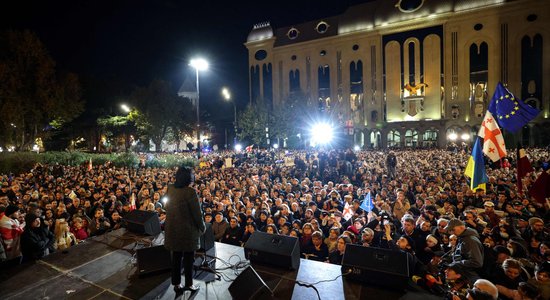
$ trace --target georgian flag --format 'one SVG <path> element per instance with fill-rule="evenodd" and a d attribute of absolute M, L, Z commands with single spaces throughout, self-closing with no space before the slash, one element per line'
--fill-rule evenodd
<path fill-rule="evenodd" d="M 498 125 L 491 112 L 487 111 L 480 128 L 478 135 L 479 137 L 483 138 L 483 147 L 482 152 L 494 162 L 504 158 L 507 154 L 503 137 L 502 133 Z"/>
<path fill-rule="evenodd" d="M 352 209 L 348 202 L 346 202 L 345 205 L 343 212 L 343 217 L 347 222 L 353 215 L 354 214 Z"/>

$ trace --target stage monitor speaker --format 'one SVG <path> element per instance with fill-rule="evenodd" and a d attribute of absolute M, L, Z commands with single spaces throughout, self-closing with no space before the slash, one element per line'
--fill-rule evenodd
<path fill-rule="evenodd" d="M 170 251 L 166 249 L 163 245 L 162 245 L 138 249 L 136 252 L 138 271 L 139 276 L 150 274 L 163 272 L 171 269 L 171 260 Z"/>
<path fill-rule="evenodd" d="M 408 253 L 401 251 L 371 247 L 366 247 L 358 245 L 348 244 L 345 251 L 342 262 L 342 274 L 349 273 L 346 277 L 351 279 L 360 281 L 366 283 L 393 289 L 406 289 L 409 277 L 409 260 Z"/>
<path fill-rule="evenodd" d="M 199 251 L 207 251 L 214 247 L 215 243 L 215 241 L 211 223 L 206 223 L 206 230 L 204 234 L 200 237 L 200 247 Z"/>
<path fill-rule="evenodd" d="M 270 289 L 262 279 L 250 265 L 247 268 L 243 270 L 231 284 L 228 289 L 233 299 L 238 300 L 245 300 L 264 299 L 268 298 L 272 293 Z"/>
<path fill-rule="evenodd" d="M 133 210 L 124 216 L 124 222 L 125 220 L 127 230 L 135 233 L 151 235 L 158 235 L 161 231 L 160 223 L 158 215 L 156 211 L 151 211 Z"/>
<path fill-rule="evenodd" d="M 263 232 L 256 231 L 249 238 L 245 245 L 245 256 L 253 263 L 259 263 L 266 264 L 297 270 L 300 264 L 300 252 L 298 238 L 289 236 L 268 234 Z"/>

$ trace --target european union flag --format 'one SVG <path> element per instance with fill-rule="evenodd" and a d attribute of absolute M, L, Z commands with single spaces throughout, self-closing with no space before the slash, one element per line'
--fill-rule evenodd
<path fill-rule="evenodd" d="M 360 208 L 364 210 L 365 212 L 369 212 L 372 210 L 373 206 L 373 204 L 371 198 L 371 192 L 369 191 L 362 203 L 361 202 Z"/>
<path fill-rule="evenodd" d="M 498 121 L 501 127 L 511 132 L 516 132 L 537 116 L 540 111 L 524 103 L 521 99 L 517 98 L 499 82 L 497 86 L 488 109 Z"/>

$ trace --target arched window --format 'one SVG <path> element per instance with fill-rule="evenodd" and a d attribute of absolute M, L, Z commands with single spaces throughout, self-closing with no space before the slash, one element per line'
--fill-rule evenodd
<path fill-rule="evenodd" d="M 289 85 L 290 93 L 294 93 L 300 91 L 300 73 L 298 69 L 294 70 L 291 70 L 289 73 Z"/>
<path fill-rule="evenodd" d="M 330 105 L 331 100 L 330 97 L 331 93 L 330 88 L 330 69 L 329 65 L 322 65 L 324 66 L 319 66 L 318 71 L 318 86 L 319 104 L 319 108 L 321 111 L 330 110 L 331 104 Z"/>
<path fill-rule="evenodd" d="M 410 129 L 406 131 L 405 136 L 405 147 L 417 147 L 418 145 L 418 133 L 416 130 L 412 130 Z"/>
<path fill-rule="evenodd" d="M 374 149 L 379 148 L 380 148 L 381 140 L 381 135 L 380 131 L 376 130 L 374 131 L 372 131 L 370 135 L 370 147 Z"/>
<path fill-rule="evenodd" d="M 424 147 L 431 148 L 436 147 L 437 145 L 438 133 L 437 131 L 433 129 L 429 129 L 424 132 L 422 142 Z"/>
<path fill-rule="evenodd" d="M 401 139 L 400 132 L 396 130 L 390 130 L 392 131 L 388 132 L 387 138 L 388 142 L 388 147 L 400 147 Z"/>

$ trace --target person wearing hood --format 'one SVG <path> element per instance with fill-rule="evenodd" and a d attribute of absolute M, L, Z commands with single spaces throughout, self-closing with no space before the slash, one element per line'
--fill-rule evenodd
<path fill-rule="evenodd" d="M 471 228 L 467 228 L 464 222 L 458 219 L 452 219 L 446 227 L 447 232 L 456 235 L 458 238 L 457 246 L 452 254 L 453 263 L 461 265 L 463 267 L 465 276 L 472 282 L 479 278 L 478 270 L 483 266 L 483 246 L 480 240 L 477 231 Z"/>
<path fill-rule="evenodd" d="M 40 259 L 52 252 L 55 239 L 53 233 L 46 227 L 41 225 L 41 219 L 36 214 L 30 213 L 25 216 L 26 227 L 21 237 L 21 248 L 24 261 L 30 261 Z"/>

